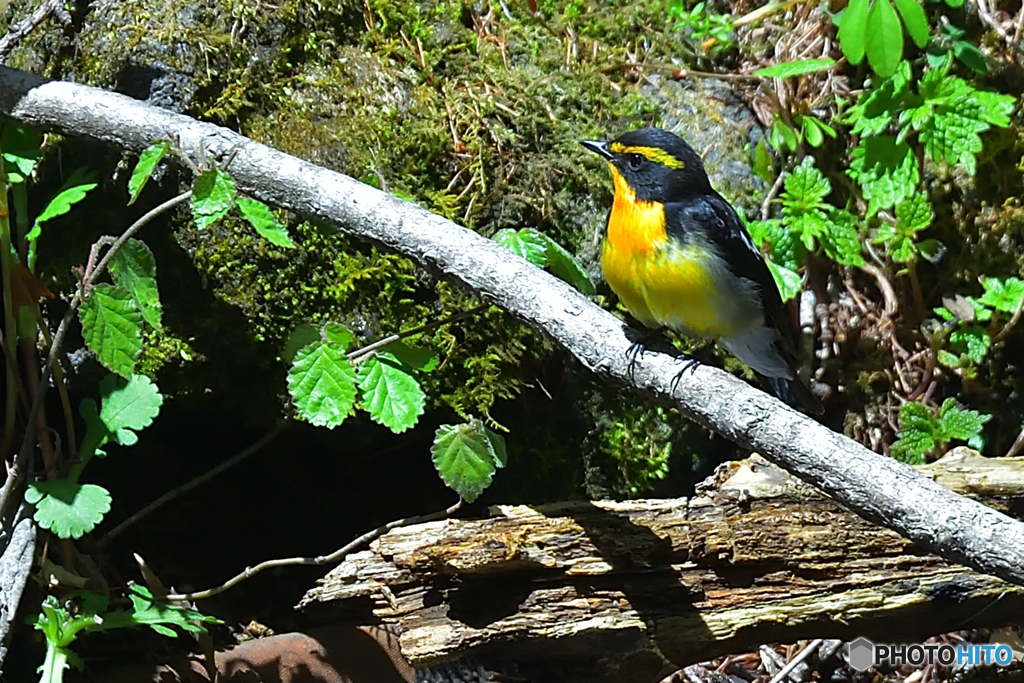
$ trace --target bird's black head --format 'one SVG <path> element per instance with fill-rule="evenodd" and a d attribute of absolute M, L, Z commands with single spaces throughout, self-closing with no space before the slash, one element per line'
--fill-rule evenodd
<path fill-rule="evenodd" d="M 585 147 L 605 158 L 635 194 L 637 200 L 644 201 L 670 202 L 704 194 L 712 189 L 700 157 L 681 137 L 666 130 L 654 128 L 643 128 L 626 133 L 610 142 L 582 141 Z"/>

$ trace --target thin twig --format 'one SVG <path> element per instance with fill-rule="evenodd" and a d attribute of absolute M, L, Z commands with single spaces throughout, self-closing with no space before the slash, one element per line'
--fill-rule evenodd
<path fill-rule="evenodd" d="M 62 0 L 45 0 L 42 4 L 29 16 L 11 27 L 3 38 L 0 38 L 0 62 L 4 61 L 7 55 L 27 36 L 49 16 L 53 14 L 63 26 L 69 26 L 72 21 L 71 16 L 64 6 Z"/>
<path fill-rule="evenodd" d="M 781 683 L 789 674 L 815 651 L 819 648 L 824 641 L 823 639 L 815 639 L 795 657 L 772 678 L 770 683 Z"/>
<path fill-rule="evenodd" d="M 463 507 L 461 498 L 457 503 L 441 511 L 392 521 L 362 535 L 333 553 L 325 556 L 284 558 L 266 561 L 253 567 L 248 567 L 242 572 L 217 587 L 183 594 L 170 594 L 165 597 L 169 601 L 190 601 L 199 600 L 215 596 L 233 587 L 239 583 L 267 569 L 276 567 L 313 565 L 320 566 L 336 562 L 357 548 L 372 541 L 393 529 L 404 526 L 429 522 L 449 517 Z"/>
<path fill-rule="evenodd" d="M 778 194 L 784 181 L 787 172 L 784 169 L 777 177 L 766 195 L 761 207 L 761 220 L 766 222 L 769 218 L 770 206 L 772 202 Z"/>
<path fill-rule="evenodd" d="M 399 340 L 470 317 L 490 307 L 491 303 L 486 303 L 463 312 L 407 330 L 386 337 L 351 352 L 346 356 L 352 361 L 356 361 L 381 348 Z"/>
<path fill-rule="evenodd" d="M 276 426 L 245 449 L 234 456 L 186 483 L 167 492 L 139 511 L 126 519 L 104 535 L 98 542 L 101 548 L 136 523 L 164 505 L 185 494 L 241 462 L 262 449 L 282 431 L 285 423 L 280 421 Z"/>

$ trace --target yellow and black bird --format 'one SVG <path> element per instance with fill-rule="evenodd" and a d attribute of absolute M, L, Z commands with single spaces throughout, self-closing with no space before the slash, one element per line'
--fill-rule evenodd
<path fill-rule="evenodd" d="M 713 340 L 751 368 L 768 391 L 792 406 L 818 415 L 824 411 L 822 404 L 797 377 L 793 367 L 795 348 L 793 332 L 776 284 L 762 256 L 732 206 L 712 188 L 700 157 L 682 138 L 664 129 L 646 128 L 631 131 L 610 142 L 582 141 L 583 146 L 608 160 L 615 192 L 602 247 L 602 267 L 606 280 L 632 315 L 651 330 L 666 328 L 691 338 Z"/>

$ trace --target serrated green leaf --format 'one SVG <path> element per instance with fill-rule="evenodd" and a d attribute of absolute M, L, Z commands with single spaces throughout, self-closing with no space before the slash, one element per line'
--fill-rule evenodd
<path fill-rule="evenodd" d="M 266 204 L 250 197 L 238 197 L 235 202 L 241 213 L 255 229 L 257 233 L 275 245 L 284 248 L 295 248 L 296 246 L 288 234 L 286 226 L 280 223 Z"/>
<path fill-rule="evenodd" d="M 498 231 L 492 238 L 496 242 L 516 254 L 524 258 L 535 266 L 543 268 L 546 264 L 547 260 L 546 241 L 535 236 L 540 233 L 525 228 L 518 231 L 510 228 L 505 228 Z"/>
<path fill-rule="evenodd" d="M 900 434 L 915 432 L 931 434 L 934 430 L 936 419 L 928 407 L 920 403 L 908 402 L 901 406 L 898 419 Z"/>
<path fill-rule="evenodd" d="M 954 369 L 958 369 L 962 367 L 963 363 L 960 356 L 958 356 L 944 349 L 940 349 L 938 352 L 936 357 L 938 362 L 942 365 Z"/>
<path fill-rule="evenodd" d="M 830 222 L 826 230 L 819 238 L 822 250 L 830 259 L 842 265 L 855 266 L 864 266 L 864 261 L 861 251 L 861 244 L 857 217 L 847 211 L 837 209 L 829 212 Z"/>
<path fill-rule="evenodd" d="M 191 208 L 194 220 L 199 229 L 205 229 L 227 214 L 234 203 L 236 192 L 234 182 L 226 173 L 219 169 L 215 169 L 201 174 L 193 183 L 193 194 L 191 200 Z"/>
<path fill-rule="evenodd" d="M 965 355 L 976 364 L 980 364 L 984 359 L 991 345 L 991 337 L 985 329 L 978 326 L 967 326 L 955 330 L 950 333 L 949 342 L 951 347 L 954 351 Z"/>
<path fill-rule="evenodd" d="M 898 228 L 905 234 L 912 234 L 925 229 L 931 225 L 934 215 L 926 193 L 916 193 L 906 200 L 899 203 L 895 210 Z"/>
<path fill-rule="evenodd" d="M 923 9 L 917 0 L 894 0 L 897 9 L 907 32 L 918 48 L 922 49 L 926 46 L 929 36 L 929 31 L 927 19 Z"/>
<path fill-rule="evenodd" d="M 865 40 L 867 29 L 867 22 L 869 7 L 869 0 L 851 0 L 843 14 L 837 36 L 843 53 L 851 64 L 857 65 L 861 62 L 865 54 Z"/>
<path fill-rule="evenodd" d="M 138 356 L 142 348 L 141 330 L 143 318 L 131 295 L 124 287 L 102 284 L 93 288 L 90 297 L 84 301 L 79 311 L 83 336 L 87 344 L 104 366 L 123 377 L 131 376 Z"/>
<path fill-rule="evenodd" d="M 132 205 L 136 201 L 158 165 L 170 148 L 170 144 L 167 140 L 152 144 L 143 151 L 128 182 L 128 189 L 130 196 L 128 205 Z"/>
<path fill-rule="evenodd" d="M 756 70 L 750 75 L 763 78 L 786 78 L 827 71 L 835 65 L 835 61 L 829 58 L 817 58 L 815 59 L 803 59 L 774 65 Z"/>
<path fill-rule="evenodd" d="M 925 459 L 924 455 L 935 447 L 935 443 L 931 436 L 915 434 L 916 435 L 901 436 L 892 446 L 890 450 L 890 456 L 899 461 L 911 465 L 921 465 L 925 463 Z"/>
<path fill-rule="evenodd" d="M 386 352 L 379 352 L 359 366 L 358 380 L 362 395 L 363 405 L 369 413 L 372 420 L 387 427 L 396 434 L 401 433 L 414 426 L 425 407 L 425 395 L 416 379 L 408 373 L 395 356 Z"/>
<path fill-rule="evenodd" d="M 586 295 L 594 295 L 596 290 L 585 269 L 577 258 L 548 236 L 539 232 L 535 232 L 538 240 L 544 243 L 546 257 L 545 261 L 547 266 L 553 274 L 571 285 Z"/>
<path fill-rule="evenodd" d="M 99 416 L 109 432 L 115 433 L 121 445 L 131 445 L 120 442 L 127 430 L 140 430 L 149 426 L 158 414 L 163 402 L 163 398 L 156 386 L 146 375 L 133 375 L 126 381 L 120 378 L 108 375 L 100 383 L 99 388 L 102 396 Z"/>
<path fill-rule="evenodd" d="M 42 527 L 51 531 L 60 538 L 78 539 L 96 527 L 110 508 L 111 498 L 109 492 L 97 485 L 77 483 L 68 479 L 51 479 L 30 484 L 26 494 L 26 500 L 36 506 L 35 521 Z"/>
<path fill-rule="evenodd" d="M 943 440 L 955 439 L 966 440 L 973 438 L 981 432 L 983 425 L 991 419 L 991 415 L 982 415 L 977 411 L 960 409 L 956 404 L 956 400 L 951 397 L 945 400 L 940 408 L 939 427 Z"/>
<path fill-rule="evenodd" d="M 852 160 L 847 171 L 848 175 L 860 185 L 864 196 L 869 202 L 867 217 L 872 218 L 878 211 L 888 209 L 915 193 L 919 180 L 919 165 L 912 148 L 904 142 L 898 142 L 894 136 L 882 135 L 871 137 L 862 137 L 860 142 L 852 151 Z"/>
<path fill-rule="evenodd" d="M 287 377 L 289 391 L 299 415 L 314 425 L 332 428 L 339 426 L 351 412 L 356 399 L 356 373 L 343 348 L 330 342 L 318 341 L 299 351 Z"/>
<path fill-rule="evenodd" d="M 437 429 L 434 443 L 431 449 L 434 464 L 444 483 L 454 490 L 467 502 L 473 502 L 490 484 L 499 461 L 492 442 L 480 420 L 473 419 L 468 423 L 457 425 L 443 425 Z"/>
<path fill-rule="evenodd" d="M 903 30 L 897 14 L 888 0 L 874 0 L 868 12 L 865 30 L 864 45 L 869 64 L 875 72 L 884 77 L 894 74 L 902 58 L 903 50 Z"/>
<path fill-rule="evenodd" d="M 1003 278 L 987 277 L 981 283 L 985 291 L 982 297 L 978 298 L 978 303 L 1011 315 L 1015 313 L 1024 296 L 1024 281 L 1014 277 Z"/>
<path fill-rule="evenodd" d="M 160 329 L 162 309 L 156 278 L 156 264 L 152 253 L 146 244 L 138 240 L 129 239 L 115 255 L 110 264 L 111 275 L 116 285 L 122 287 L 128 291 L 145 321 L 155 329 Z"/>
<path fill-rule="evenodd" d="M 814 159 L 810 156 L 806 156 L 800 165 L 796 166 L 784 182 L 785 191 L 781 198 L 782 203 L 789 213 L 798 212 L 806 212 L 823 207 L 823 200 L 831 191 L 831 184 L 814 165 Z"/>

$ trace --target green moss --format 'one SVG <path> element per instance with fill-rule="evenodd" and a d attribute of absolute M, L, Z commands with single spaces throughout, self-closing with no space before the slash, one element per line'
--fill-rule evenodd
<path fill-rule="evenodd" d="M 198 360 L 196 351 L 192 348 L 188 342 L 172 335 L 166 330 L 155 330 L 147 326 L 143 330 L 143 348 L 137 362 L 136 372 L 155 379 L 160 371 L 169 365 L 183 366 Z"/>

